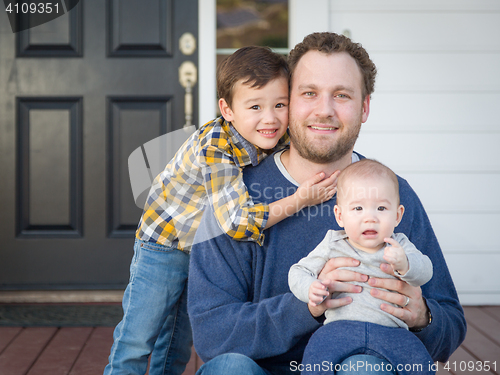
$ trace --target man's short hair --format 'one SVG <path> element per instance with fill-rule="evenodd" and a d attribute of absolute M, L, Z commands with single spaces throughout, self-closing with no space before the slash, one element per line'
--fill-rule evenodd
<path fill-rule="evenodd" d="M 345 186 L 347 181 L 352 178 L 371 178 L 374 176 L 390 180 L 394 186 L 397 198 L 398 205 L 400 204 L 399 187 L 398 179 L 395 173 L 389 168 L 383 164 L 373 159 L 368 159 L 366 158 L 351 164 L 342 171 L 339 176 L 337 182 L 337 205 L 342 191 L 348 191 L 349 187 Z"/>
<path fill-rule="evenodd" d="M 290 51 L 288 61 L 293 81 L 293 73 L 301 57 L 310 51 L 319 51 L 327 54 L 345 52 L 349 54 L 356 62 L 363 76 L 363 99 L 374 92 L 375 79 L 377 72 L 376 66 L 371 60 L 366 50 L 359 43 L 355 43 L 346 36 L 328 32 L 323 32 L 319 33 L 313 33 L 307 36 Z"/>
<path fill-rule="evenodd" d="M 272 80 L 282 77 L 289 81 L 290 73 L 285 57 L 274 52 L 269 47 L 253 46 L 247 46 L 239 49 L 223 61 L 217 68 L 217 93 L 219 98 L 223 98 L 227 103 L 229 107 L 231 107 L 234 94 L 234 86 L 238 81 L 243 80 L 242 84 L 247 84 L 251 87 L 259 88 L 263 87 Z"/>

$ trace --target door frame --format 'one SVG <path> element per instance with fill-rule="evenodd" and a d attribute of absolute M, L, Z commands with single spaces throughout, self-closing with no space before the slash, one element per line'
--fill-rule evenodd
<path fill-rule="evenodd" d="M 198 49 L 199 57 L 198 72 L 199 78 L 198 97 L 198 112 L 199 116 L 197 126 L 199 127 L 216 116 L 217 110 L 216 85 L 216 0 L 198 0 L 199 13 L 198 22 Z"/>

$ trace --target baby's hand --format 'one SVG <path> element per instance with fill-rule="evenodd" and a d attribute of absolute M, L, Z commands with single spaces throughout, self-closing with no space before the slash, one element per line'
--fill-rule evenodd
<path fill-rule="evenodd" d="M 341 171 L 337 171 L 329 177 L 325 179 L 325 173 L 321 172 L 301 184 L 295 193 L 300 208 L 311 206 L 322 203 L 329 200 L 334 196 L 336 192 L 337 178 L 340 172 Z"/>
<path fill-rule="evenodd" d="M 404 250 L 398 242 L 392 238 L 386 238 L 383 240 L 392 246 L 386 246 L 383 257 L 392 267 L 395 272 L 399 275 L 404 276 L 408 272 L 409 266 L 407 257 Z"/>
<path fill-rule="evenodd" d="M 329 293 L 328 287 L 324 285 L 318 280 L 316 280 L 310 285 L 308 298 L 309 296 L 309 304 L 312 306 L 317 306 L 319 305 L 328 297 Z"/>

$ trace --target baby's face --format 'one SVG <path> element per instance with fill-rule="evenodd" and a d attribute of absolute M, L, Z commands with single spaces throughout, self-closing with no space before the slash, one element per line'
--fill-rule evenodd
<path fill-rule="evenodd" d="M 388 178 L 376 177 L 352 177 L 339 190 L 339 205 L 334 208 L 338 224 L 345 229 L 349 242 L 358 249 L 372 253 L 377 251 L 385 245 L 384 238 L 391 236 L 395 228 L 401 220 L 404 209 L 398 202 L 396 187 Z"/>

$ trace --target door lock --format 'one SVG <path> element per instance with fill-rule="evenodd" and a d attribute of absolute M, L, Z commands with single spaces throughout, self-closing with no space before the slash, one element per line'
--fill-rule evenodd
<path fill-rule="evenodd" d="M 189 128 L 192 124 L 193 107 L 193 103 L 192 88 L 196 84 L 197 80 L 197 69 L 195 65 L 190 61 L 184 61 L 179 68 L 179 81 L 181 85 L 185 88 L 185 107 L 184 105 L 185 113 L 185 121 L 184 128 Z"/>

